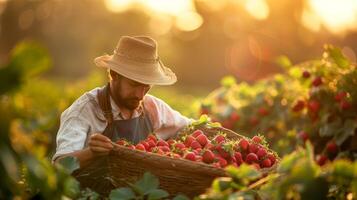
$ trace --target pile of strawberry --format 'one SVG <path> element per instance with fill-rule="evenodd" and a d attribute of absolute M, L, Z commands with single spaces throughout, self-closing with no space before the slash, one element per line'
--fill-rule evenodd
<path fill-rule="evenodd" d="M 243 162 L 254 166 L 258 169 L 271 167 L 276 161 L 276 155 L 268 150 L 264 138 L 260 136 L 254 136 L 251 141 L 247 139 L 243 138 L 237 141 L 233 141 L 226 138 L 225 134 L 219 134 L 212 138 L 208 138 L 202 130 L 197 129 L 191 134 L 182 135 L 181 137 L 175 140 L 173 139 L 166 140 L 159 139 L 153 134 L 149 135 L 146 139 L 140 142 L 136 145 L 131 144 L 123 139 L 119 140 L 115 143 L 129 148 L 147 152 L 156 153 L 165 156 L 167 156 L 178 159 L 185 159 L 197 162 L 201 162 L 212 165 L 219 168 L 223 168 L 229 165 L 240 166 Z"/>

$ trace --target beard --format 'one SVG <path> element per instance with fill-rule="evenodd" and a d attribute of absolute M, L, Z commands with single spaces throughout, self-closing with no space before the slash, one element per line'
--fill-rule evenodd
<path fill-rule="evenodd" d="M 124 98 L 119 94 L 115 94 L 116 97 L 115 97 L 118 104 L 123 107 L 129 110 L 134 110 L 139 107 L 140 103 L 141 103 L 141 99 L 135 98 L 136 97 L 132 98 Z"/>

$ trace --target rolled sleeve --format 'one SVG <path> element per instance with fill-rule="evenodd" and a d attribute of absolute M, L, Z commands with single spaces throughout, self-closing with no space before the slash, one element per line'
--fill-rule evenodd
<path fill-rule="evenodd" d="M 71 117 L 65 120 L 63 116 L 61 118 L 61 123 L 60 128 L 57 134 L 56 141 L 57 146 L 55 155 L 52 157 L 52 161 L 55 161 L 59 156 L 83 149 L 86 141 L 87 135 L 89 131 L 90 127 L 86 121 L 78 117 Z"/>

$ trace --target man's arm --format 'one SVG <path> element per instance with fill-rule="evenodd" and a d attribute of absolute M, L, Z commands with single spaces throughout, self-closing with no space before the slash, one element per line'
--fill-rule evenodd
<path fill-rule="evenodd" d="M 58 157 L 55 161 L 56 162 L 61 159 L 68 156 L 72 156 L 76 157 L 79 161 L 80 166 L 81 168 L 89 164 L 93 159 L 94 158 L 98 156 L 108 155 L 111 150 L 113 149 L 113 145 L 108 137 L 98 133 L 99 134 L 92 134 L 89 139 L 88 146 L 89 147 L 84 148 L 84 149 L 65 154 Z"/>

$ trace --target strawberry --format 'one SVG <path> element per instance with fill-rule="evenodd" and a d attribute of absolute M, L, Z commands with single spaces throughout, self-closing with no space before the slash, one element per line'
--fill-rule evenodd
<path fill-rule="evenodd" d="M 267 157 L 270 159 L 271 163 L 271 165 L 275 165 L 274 164 L 276 161 L 276 156 L 275 158 L 274 154 L 270 153 L 270 155 L 269 153 Z"/>
<path fill-rule="evenodd" d="M 307 106 L 310 112 L 315 113 L 319 111 L 320 107 L 320 102 L 316 100 L 311 100 L 309 101 Z"/>
<path fill-rule="evenodd" d="M 320 86 L 322 83 L 322 78 L 318 76 L 318 77 L 315 78 L 312 82 L 313 86 L 316 87 Z"/>
<path fill-rule="evenodd" d="M 213 140 L 217 142 L 218 144 L 222 142 L 225 142 L 226 139 L 224 135 L 216 135 Z"/>
<path fill-rule="evenodd" d="M 174 153 L 173 154 L 172 152 L 171 157 L 176 158 L 176 159 L 181 158 L 180 154 Z"/>
<path fill-rule="evenodd" d="M 127 145 L 127 141 L 123 139 L 119 139 L 121 140 L 117 140 L 116 143 L 117 144 L 123 146 Z"/>
<path fill-rule="evenodd" d="M 192 136 L 190 135 L 189 134 L 186 138 L 184 143 L 186 147 L 190 147 L 192 142 L 196 139 Z"/>
<path fill-rule="evenodd" d="M 239 145 L 242 150 L 247 151 L 249 146 L 249 142 L 247 140 L 243 138 L 243 140 L 242 138 L 239 142 Z"/>
<path fill-rule="evenodd" d="M 219 163 L 221 168 L 223 168 L 227 166 L 228 164 L 227 160 L 223 159 L 225 158 L 219 157 Z"/>
<path fill-rule="evenodd" d="M 199 130 L 195 130 L 192 134 L 193 137 L 196 138 L 200 135 L 204 134 L 203 131 L 202 131 L 198 129 Z"/>
<path fill-rule="evenodd" d="M 202 162 L 202 158 L 203 160 L 202 156 L 198 155 L 196 155 L 196 161 L 201 162 Z"/>
<path fill-rule="evenodd" d="M 158 146 L 158 148 L 162 150 L 164 152 L 170 152 L 170 148 L 167 146 Z"/>
<path fill-rule="evenodd" d="M 203 154 L 202 153 L 202 158 L 203 162 L 207 163 L 211 163 L 213 162 L 215 157 L 212 151 L 208 150 L 205 150 Z"/>
<path fill-rule="evenodd" d="M 149 146 L 149 148 L 151 148 L 156 147 L 156 143 L 152 140 L 151 139 L 147 141 L 147 142 Z"/>
<path fill-rule="evenodd" d="M 256 144 L 252 143 L 248 145 L 250 146 L 248 148 L 250 153 L 256 153 L 258 150 L 258 146 Z"/>
<path fill-rule="evenodd" d="M 267 155 L 267 151 L 263 148 L 261 148 L 256 152 L 258 153 L 256 153 L 259 159 L 261 159 Z"/>
<path fill-rule="evenodd" d="M 249 123 L 253 126 L 256 126 L 259 122 L 258 118 L 254 116 L 253 116 L 249 119 Z"/>
<path fill-rule="evenodd" d="M 346 95 L 347 97 L 347 92 L 343 91 L 341 91 L 337 93 L 334 98 L 335 98 L 335 101 L 340 102 L 341 100 L 345 99 Z"/>
<path fill-rule="evenodd" d="M 167 143 L 171 146 L 176 143 L 176 141 L 172 139 L 168 139 L 170 140 L 167 140 Z"/>
<path fill-rule="evenodd" d="M 304 79 L 305 78 L 306 79 L 310 77 L 310 73 L 307 71 L 303 71 L 302 75 Z"/>
<path fill-rule="evenodd" d="M 327 152 L 334 154 L 338 152 L 338 147 L 336 143 L 334 142 L 336 141 L 331 141 L 327 143 L 326 148 Z"/>
<path fill-rule="evenodd" d="M 351 108 L 351 102 L 350 104 L 347 100 L 343 99 L 343 101 L 342 99 L 339 105 L 341 110 L 349 110 L 347 109 Z"/>
<path fill-rule="evenodd" d="M 135 149 L 135 146 L 130 144 L 127 146 L 126 147 L 130 149 Z"/>
<path fill-rule="evenodd" d="M 185 154 L 184 158 L 188 160 L 195 161 L 196 161 L 196 155 L 192 152 L 187 152 L 189 153 Z"/>
<path fill-rule="evenodd" d="M 272 166 L 272 163 L 270 159 L 268 158 L 264 159 L 263 162 L 262 160 L 260 164 L 261 168 L 268 168 Z"/>
<path fill-rule="evenodd" d="M 253 142 L 260 144 L 262 142 L 262 138 L 258 136 L 254 136 L 252 139 Z"/>
<path fill-rule="evenodd" d="M 231 121 L 235 122 L 238 121 L 239 121 L 240 117 L 238 114 L 239 113 L 233 112 L 230 114 L 230 117 Z"/>
<path fill-rule="evenodd" d="M 305 142 L 307 142 L 305 141 L 309 139 L 309 136 L 305 131 L 301 131 L 298 133 L 298 137 L 304 141 Z"/>
<path fill-rule="evenodd" d="M 242 156 L 240 152 L 235 152 L 234 155 L 234 157 L 236 161 L 236 163 L 240 165 L 243 161 Z"/>
<path fill-rule="evenodd" d="M 149 148 L 150 147 L 148 143 L 144 141 L 142 141 L 138 144 L 142 144 L 145 148 L 145 150 L 148 150 Z"/>
<path fill-rule="evenodd" d="M 219 162 L 216 162 L 212 164 L 214 167 L 219 168 L 221 167 Z"/>
<path fill-rule="evenodd" d="M 296 112 L 298 112 L 304 109 L 305 105 L 305 102 L 302 100 L 298 100 L 293 107 L 293 111 Z"/>
<path fill-rule="evenodd" d="M 149 134 L 147 138 L 149 140 L 151 140 L 155 142 L 156 144 L 157 140 L 157 137 L 153 134 Z"/>
<path fill-rule="evenodd" d="M 246 156 L 246 160 L 245 161 L 249 164 L 253 163 L 258 162 L 258 158 L 256 154 L 254 153 L 250 153 Z"/>
<path fill-rule="evenodd" d="M 182 143 L 177 143 L 173 145 L 175 146 L 174 147 L 177 149 L 183 150 L 187 147 Z"/>
<path fill-rule="evenodd" d="M 318 165 L 322 166 L 326 163 L 328 159 L 326 155 L 318 155 L 316 159 L 316 161 L 318 164 Z"/>
<path fill-rule="evenodd" d="M 217 152 L 218 150 L 219 155 L 226 159 L 229 159 L 231 156 L 229 152 L 225 149 L 224 148 L 223 143 L 218 144 L 216 147 Z"/>
<path fill-rule="evenodd" d="M 216 147 L 209 141 L 206 145 L 205 148 L 211 150 L 212 150 Z"/>
<path fill-rule="evenodd" d="M 259 108 L 258 112 L 261 116 L 265 116 L 269 114 L 269 112 L 266 108 L 262 107 L 260 108 Z"/>
<path fill-rule="evenodd" d="M 144 145 L 139 143 L 139 145 L 138 143 L 135 147 L 135 149 L 142 151 L 145 151 L 146 149 Z"/>
<path fill-rule="evenodd" d="M 207 144 L 208 140 L 207 136 L 203 134 L 199 135 L 197 138 L 196 136 L 196 141 L 199 142 L 202 147 L 203 147 Z"/>
<path fill-rule="evenodd" d="M 199 142 L 195 141 L 193 141 L 190 146 L 193 150 L 194 149 L 202 148 L 202 147 Z"/>
<path fill-rule="evenodd" d="M 160 139 L 157 143 L 156 145 L 159 146 L 165 146 L 169 147 L 169 144 L 165 141 Z"/>

